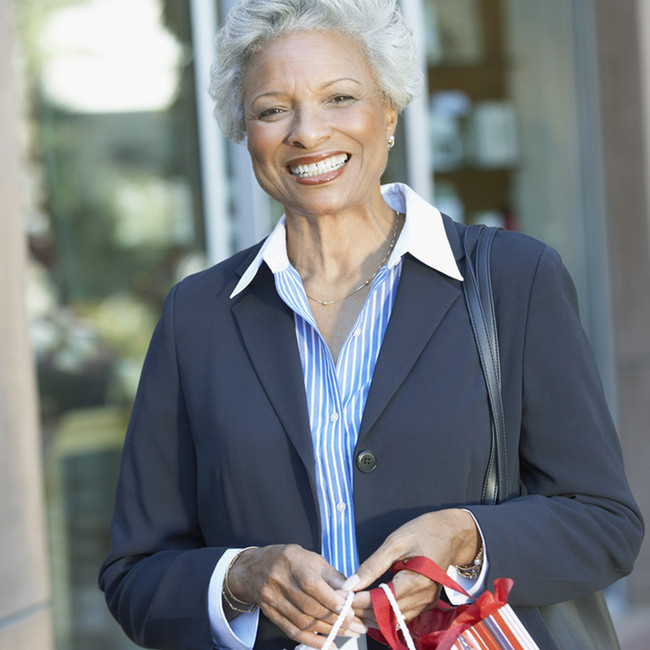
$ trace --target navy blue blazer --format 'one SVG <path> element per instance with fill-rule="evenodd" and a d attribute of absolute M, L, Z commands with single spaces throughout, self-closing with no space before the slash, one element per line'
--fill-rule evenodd
<path fill-rule="evenodd" d="M 524 235 L 503 231 L 494 238 L 492 268 L 502 360 L 503 390 L 509 438 L 510 501 L 497 506 L 478 506 L 490 445 L 490 417 L 487 397 L 461 284 L 406 255 L 394 308 L 376 366 L 355 451 L 372 450 L 378 462 L 371 474 L 354 469 L 354 498 L 359 556 L 366 559 L 396 527 L 429 510 L 466 506 L 475 514 L 485 537 L 489 557 L 488 586 L 495 577 L 509 576 L 516 582 L 510 600 L 543 649 L 555 648 L 535 607 L 580 596 L 602 588 L 630 572 L 641 542 L 643 524 L 625 478 L 617 436 L 608 411 L 594 360 L 578 318 L 574 287 L 558 256 L 550 247 Z M 112 526 L 112 548 L 101 569 L 100 583 L 113 614 L 133 640 L 147 647 L 178 649 L 212 648 L 207 609 L 208 584 L 214 567 L 226 547 L 291 543 L 319 552 L 321 539 L 312 445 L 301 365 L 295 337 L 293 314 L 278 297 L 271 272 L 264 264 L 249 287 L 232 300 L 229 295 L 259 248 L 253 247 L 212 268 L 184 280 L 171 290 L 148 352 L 126 440 Z M 294 645 L 262 615 L 256 648 L 290 648 Z M 446 231 L 461 270 L 463 226 L 445 218 Z"/>

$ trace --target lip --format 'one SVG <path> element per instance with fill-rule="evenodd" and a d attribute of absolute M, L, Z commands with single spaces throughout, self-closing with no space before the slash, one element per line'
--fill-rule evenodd
<path fill-rule="evenodd" d="M 329 152 L 317 155 L 305 156 L 291 160 L 286 167 L 289 174 L 297 183 L 305 185 L 318 185 L 330 182 L 340 176 L 350 160 L 351 156 L 348 152 Z M 305 176 L 292 172 L 292 168 L 303 166 L 314 165 L 320 162 L 338 156 L 345 156 L 347 159 L 338 167 L 312 176 L 310 175 Z"/>
<path fill-rule="evenodd" d="M 351 153 L 344 151 L 332 151 L 320 154 L 316 154 L 297 158 L 288 161 L 287 168 L 294 167 L 300 165 L 305 165 L 314 164 L 329 158 L 340 155 L 346 155 L 351 158 Z"/>

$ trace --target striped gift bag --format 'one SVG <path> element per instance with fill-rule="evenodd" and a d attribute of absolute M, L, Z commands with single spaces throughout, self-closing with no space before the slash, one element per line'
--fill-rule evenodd
<path fill-rule="evenodd" d="M 513 584 L 511 579 L 497 579 L 494 584 L 494 593 L 485 590 L 478 598 L 474 599 L 444 571 L 427 557 L 415 557 L 398 563 L 392 568 L 394 572 L 405 569 L 420 573 L 440 584 L 459 592 L 471 599 L 470 603 L 455 608 L 440 603 L 434 608 L 425 612 L 407 625 L 401 614 L 392 590 L 392 585 L 383 584 L 371 591 L 372 604 L 379 629 L 368 632 L 374 638 L 389 645 L 394 650 L 540 650 L 537 645 L 506 601 Z"/>

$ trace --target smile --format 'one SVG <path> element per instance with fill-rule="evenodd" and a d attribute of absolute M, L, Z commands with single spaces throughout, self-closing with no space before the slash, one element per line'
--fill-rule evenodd
<path fill-rule="evenodd" d="M 346 154 L 338 154 L 315 163 L 290 166 L 289 170 L 291 174 L 299 178 L 313 178 L 336 170 L 344 166 L 351 157 Z"/>

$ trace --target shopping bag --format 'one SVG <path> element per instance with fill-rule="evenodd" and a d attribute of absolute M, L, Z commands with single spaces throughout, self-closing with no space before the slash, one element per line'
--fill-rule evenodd
<path fill-rule="evenodd" d="M 537 645 L 506 601 L 514 581 L 504 578 L 495 580 L 493 593 L 486 590 L 476 598 L 472 597 L 444 571 L 427 557 L 414 557 L 397 563 L 392 568 L 393 572 L 407 569 L 424 575 L 437 583 L 462 594 L 472 600 L 467 604 L 454 607 L 440 602 L 432 609 L 424 612 L 407 625 L 401 614 L 392 590 L 392 584 L 383 584 L 370 592 L 373 608 L 379 629 L 368 632 L 372 637 L 388 645 L 395 650 L 540 650 Z"/>

